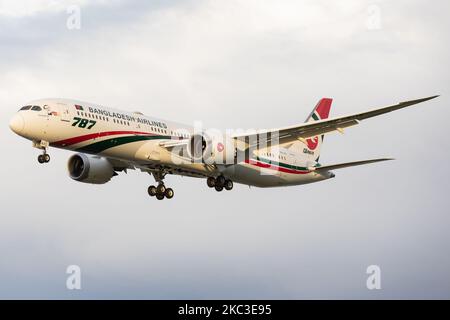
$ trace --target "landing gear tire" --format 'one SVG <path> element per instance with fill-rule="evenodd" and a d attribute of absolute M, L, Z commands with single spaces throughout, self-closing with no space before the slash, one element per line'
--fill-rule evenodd
<path fill-rule="evenodd" d="M 215 188 L 216 191 L 219 192 L 223 191 L 223 186 L 219 185 L 216 185 Z"/>
<path fill-rule="evenodd" d="M 225 182 L 224 188 L 228 191 L 232 190 L 233 188 L 233 183 L 232 181 L 227 179 Z"/>
<path fill-rule="evenodd" d="M 224 176 L 220 176 L 216 178 L 216 185 L 222 186 L 222 188 L 225 184 L 226 180 Z"/>
<path fill-rule="evenodd" d="M 152 197 L 156 196 L 157 194 L 157 188 L 154 186 L 150 186 L 148 189 L 148 194 Z"/>
<path fill-rule="evenodd" d="M 168 187 L 165 191 L 165 197 L 168 199 L 172 199 L 174 197 L 174 193 L 173 189 L 169 188 Z"/>
<path fill-rule="evenodd" d="M 207 180 L 207 184 L 209 188 L 213 188 L 216 184 L 216 179 L 213 177 L 209 177 Z"/>
<path fill-rule="evenodd" d="M 164 198 L 164 194 L 157 194 L 156 197 L 158 200 L 163 200 Z"/>
<path fill-rule="evenodd" d="M 49 163 L 51 158 L 50 159 L 50 155 L 46 154 L 42 154 L 38 156 L 38 161 L 40 164 Z"/>
<path fill-rule="evenodd" d="M 166 189 L 165 185 L 161 183 L 162 184 L 159 184 L 157 188 L 155 189 L 157 189 L 157 193 L 160 194 L 164 195 L 164 194 L 166 190 Z"/>

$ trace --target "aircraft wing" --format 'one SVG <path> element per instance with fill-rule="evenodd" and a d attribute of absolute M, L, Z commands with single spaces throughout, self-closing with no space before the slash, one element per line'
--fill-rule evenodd
<path fill-rule="evenodd" d="M 343 163 L 338 164 L 316 167 L 312 170 L 317 171 L 328 171 L 345 168 L 357 166 L 374 163 L 378 162 L 394 160 L 393 158 L 380 158 L 378 159 L 374 159 L 359 161 Z"/>
<path fill-rule="evenodd" d="M 256 146 L 262 143 L 282 144 L 296 141 L 297 140 L 303 141 L 308 138 L 335 131 L 343 132 L 343 129 L 359 124 L 359 121 L 387 113 L 433 99 L 439 96 L 438 95 L 415 100 L 401 102 L 397 104 L 375 109 L 360 113 L 317 121 L 313 122 L 305 123 L 295 126 L 281 128 L 268 130 L 257 131 L 243 134 L 233 135 L 233 138 L 247 142 L 251 146 Z"/>

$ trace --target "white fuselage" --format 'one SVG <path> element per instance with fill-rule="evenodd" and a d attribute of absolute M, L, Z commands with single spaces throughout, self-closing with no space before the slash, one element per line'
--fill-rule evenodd
<path fill-rule="evenodd" d="M 94 104 L 73 100 L 59 99 L 34 100 L 26 105 L 32 107 L 19 111 L 11 122 L 11 127 L 16 133 L 38 145 L 48 143 L 49 146 L 88 154 L 92 154 L 129 163 L 138 168 L 153 168 L 162 167 L 172 169 L 174 174 L 183 174 L 183 170 L 195 172 L 203 176 L 216 176 L 221 174 L 238 183 L 261 187 L 272 187 L 304 184 L 332 178 L 332 173 L 320 174 L 307 169 L 316 164 L 308 163 L 303 155 L 281 146 L 275 150 L 265 149 L 258 149 L 242 161 L 231 165 L 218 165 L 212 166 L 201 163 L 176 162 L 167 150 L 159 145 L 163 142 L 189 139 L 194 133 L 193 127 L 169 121 L 149 117 L 137 112 L 133 113 L 117 110 Z"/>

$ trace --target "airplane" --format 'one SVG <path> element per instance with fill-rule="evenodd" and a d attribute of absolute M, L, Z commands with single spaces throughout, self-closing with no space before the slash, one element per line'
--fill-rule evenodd
<path fill-rule="evenodd" d="M 333 132 L 343 133 L 344 129 L 358 124 L 363 120 L 430 100 L 439 96 L 432 96 L 426 98 L 408 101 L 351 115 L 329 118 L 332 99 L 324 98 L 319 101 L 303 124 L 267 130 L 250 130 L 246 132 L 218 133 L 147 116 L 140 112 L 128 112 L 82 101 L 66 99 L 43 99 L 31 101 L 20 108 L 9 123 L 11 130 L 18 135 L 32 141 L 32 145 L 42 151 L 38 158 L 39 164 L 50 162 L 49 147 L 53 147 L 77 152 L 68 159 L 68 172 L 71 179 L 80 182 L 94 184 L 105 184 L 120 173 L 132 169 L 152 174 L 158 186 L 148 186 L 148 194 L 159 200 L 174 198 L 174 190 L 165 186 L 164 179 L 167 174 L 207 179 L 207 186 L 217 191 L 232 190 L 235 183 L 258 187 L 276 187 L 300 185 L 335 178 L 334 170 L 391 160 L 391 158 L 382 158 L 328 165 L 318 163 L 325 134 Z"/>

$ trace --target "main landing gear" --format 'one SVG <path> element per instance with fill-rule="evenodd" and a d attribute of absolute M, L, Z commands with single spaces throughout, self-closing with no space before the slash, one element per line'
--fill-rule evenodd
<path fill-rule="evenodd" d="M 220 192 L 224 190 L 224 189 L 228 191 L 233 189 L 233 183 L 231 180 L 227 179 L 223 176 L 218 176 L 217 178 L 211 177 L 210 176 L 207 180 L 207 183 L 208 187 L 213 188 L 215 188 L 216 191 Z"/>
<path fill-rule="evenodd" d="M 165 176 L 165 173 L 161 171 L 157 171 L 159 172 L 154 172 L 153 175 L 158 184 L 157 186 L 151 185 L 148 189 L 148 193 L 151 197 L 155 197 L 159 200 L 163 200 L 164 198 L 171 199 L 174 197 L 174 193 L 173 189 L 169 188 L 167 188 L 164 184 L 163 180 Z"/>
<path fill-rule="evenodd" d="M 164 198 L 171 199 L 174 197 L 174 193 L 173 189 L 169 188 L 166 188 L 164 184 L 162 182 L 156 187 L 153 185 L 148 188 L 148 193 L 151 197 L 155 197 L 159 200 L 163 200 Z"/>

